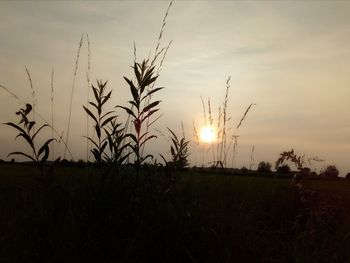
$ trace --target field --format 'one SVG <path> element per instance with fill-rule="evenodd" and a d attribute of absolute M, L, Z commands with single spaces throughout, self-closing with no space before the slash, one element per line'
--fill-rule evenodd
<path fill-rule="evenodd" d="M 86 167 L 82 165 L 47 167 L 41 170 L 28 164 L 1 164 L 0 191 L 0 262 L 193 262 L 346 262 L 350 257 L 350 182 L 345 180 L 326 181 L 316 180 L 304 181 L 297 185 L 291 183 L 290 179 L 275 177 L 223 175 L 190 170 L 176 171 L 161 167 L 145 166 L 138 172 L 132 167 L 122 168 L 118 171 L 106 166 Z"/>

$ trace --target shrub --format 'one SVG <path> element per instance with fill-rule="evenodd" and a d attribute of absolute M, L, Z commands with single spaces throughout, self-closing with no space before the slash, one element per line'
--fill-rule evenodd
<path fill-rule="evenodd" d="M 268 162 L 261 161 L 258 166 L 258 172 L 263 172 L 267 173 L 271 172 L 271 164 Z"/>
<path fill-rule="evenodd" d="M 326 178 L 337 178 L 339 174 L 339 172 L 335 165 L 328 165 L 325 169 L 325 170 L 320 173 L 321 177 Z"/>
<path fill-rule="evenodd" d="M 345 178 L 348 180 L 350 180 L 350 172 L 346 174 Z"/>
<path fill-rule="evenodd" d="M 282 174 L 286 174 L 290 173 L 291 170 L 288 164 L 284 164 L 284 165 L 279 166 L 276 170 L 277 173 Z"/>

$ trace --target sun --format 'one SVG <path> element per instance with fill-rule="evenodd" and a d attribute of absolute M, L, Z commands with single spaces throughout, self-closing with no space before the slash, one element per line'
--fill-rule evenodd
<path fill-rule="evenodd" d="M 213 143 L 215 141 L 216 133 L 213 127 L 207 126 L 206 126 L 202 128 L 200 132 L 200 138 L 202 142 L 207 143 Z"/>

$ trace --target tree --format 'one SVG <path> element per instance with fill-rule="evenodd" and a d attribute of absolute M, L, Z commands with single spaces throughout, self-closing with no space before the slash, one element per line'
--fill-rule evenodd
<path fill-rule="evenodd" d="M 268 173 L 271 172 L 271 167 L 272 167 L 270 163 L 268 162 L 261 161 L 258 166 L 258 172 Z"/>
<path fill-rule="evenodd" d="M 280 174 L 286 174 L 290 173 L 291 170 L 288 164 L 283 164 L 285 165 L 281 165 L 277 167 L 276 172 Z"/>
<path fill-rule="evenodd" d="M 329 165 L 320 173 L 321 177 L 326 178 L 332 178 L 330 179 L 338 178 L 339 172 L 335 165 Z"/>

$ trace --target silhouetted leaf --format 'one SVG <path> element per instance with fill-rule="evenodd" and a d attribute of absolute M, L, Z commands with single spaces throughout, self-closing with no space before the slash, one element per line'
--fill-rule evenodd
<path fill-rule="evenodd" d="M 92 88 L 96 101 L 99 102 L 100 100 L 98 92 L 98 91 L 92 84 Z"/>
<path fill-rule="evenodd" d="M 146 98 L 150 96 L 152 94 L 164 88 L 165 87 L 161 87 L 153 89 L 146 94 L 141 100 L 142 101 Z"/>
<path fill-rule="evenodd" d="M 86 112 L 95 122 L 95 123 L 99 123 L 98 122 L 96 118 L 91 111 L 84 106 L 83 107 Z"/>
<path fill-rule="evenodd" d="M 111 96 L 112 91 L 110 91 L 103 99 L 101 105 L 101 106 L 105 104 Z"/>
<path fill-rule="evenodd" d="M 42 145 L 42 146 L 39 150 L 38 154 L 38 158 L 43 152 L 44 151 L 49 151 L 48 148 L 49 143 L 53 142 L 51 141 L 56 141 L 56 139 L 52 138 L 48 140 Z M 48 147 L 47 148 L 47 149 L 44 148 Z"/>
<path fill-rule="evenodd" d="M 126 107 L 122 106 L 118 106 L 120 105 L 116 106 L 117 107 L 124 109 L 128 114 L 134 116 L 132 117 L 137 118 L 133 111 L 130 109 Z"/>
<path fill-rule="evenodd" d="M 25 135 L 26 131 L 22 129 L 22 128 L 15 124 L 10 122 L 8 122 L 3 124 L 13 127 L 22 133 L 24 133 Z"/>
<path fill-rule="evenodd" d="M 102 119 L 108 115 L 115 112 L 116 111 L 110 111 L 106 113 L 101 116 L 101 120 Z M 118 116 L 114 116 L 115 118 Z"/>
<path fill-rule="evenodd" d="M 100 128 L 96 123 L 95 127 L 96 133 L 99 139 L 100 137 L 101 139 L 101 132 Z"/>
<path fill-rule="evenodd" d="M 142 145 L 143 145 L 149 140 L 153 138 L 157 138 L 157 136 L 153 135 L 152 135 L 148 137 L 140 144 L 140 147 L 142 147 Z"/>
<path fill-rule="evenodd" d="M 128 78 L 124 77 L 124 78 L 127 82 L 129 85 L 134 101 L 139 101 L 139 97 L 137 88 L 135 86 L 132 81 L 131 82 Z"/>
<path fill-rule="evenodd" d="M 156 101 L 152 103 L 151 103 L 144 108 L 141 113 L 142 114 L 148 111 L 152 108 L 156 106 L 160 103 L 160 101 Z"/>
<path fill-rule="evenodd" d="M 139 86 L 141 82 L 142 81 L 140 72 L 139 72 L 138 68 L 138 64 L 136 63 L 134 63 L 134 67 L 132 68 L 134 68 L 134 72 L 137 79 Z"/>
<path fill-rule="evenodd" d="M 26 157 L 35 162 L 37 161 L 31 156 L 22 152 L 10 152 L 12 153 L 8 154 L 8 156 L 15 155 L 21 155 Z"/>
<path fill-rule="evenodd" d="M 101 129 L 103 127 L 117 116 L 113 116 L 111 117 L 110 117 L 103 121 L 104 122 L 100 125 Z"/>
<path fill-rule="evenodd" d="M 98 108 L 98 105 L 93 102 L 89 102 L 89 104 L 95 107 L 97 111 Z"/>

